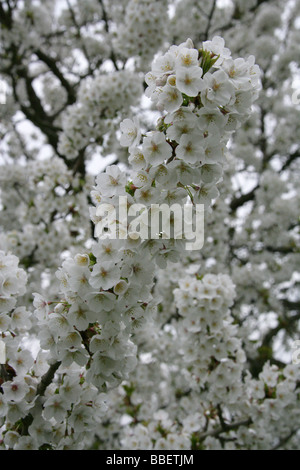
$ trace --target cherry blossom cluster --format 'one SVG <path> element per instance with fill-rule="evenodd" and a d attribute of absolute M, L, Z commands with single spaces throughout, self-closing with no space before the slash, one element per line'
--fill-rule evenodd
<path fill-rule="evenodd" d="M 97 427 L 99 421 L 104 415 L 106 410 L 105 397 L 100 394 L 97 388 L 87 384 L 82 373 L 74 368 L 61 370 L 61 381 L 48 387 L 45 394 L 43 388 L 43 378 L 49 368 L 49 353 L 41 349 L 34 356 L 30 341 L 30 332 L 36 321 L 33 314 L 23 306 L 17 305 L 18 297 L 25 295 L 27 278 L 25 271 L 18 267 L 19 261 L 17 257 L 0 251 L 0 354 L 1 358 L 0 409 L 1 444 L 15 450 L 26 450 L 37 449 L 44 445 L 48 448 L 66 448 L 74 446 L 78 449 L 83 443 L 82 437 L 87 432 L 85 443 L 89 440 L 90 429 Z M 41 296 L 37 294 L 34 303 L 41 312 L 42 307 L 49 310 L 49 306 L 41 301 Z"/>
<path fill-rule="evenodd" d="M 46 261 L 48 267 L 57 268 L 57 248 L 61 252 L 69 248 L 76 236 L 79 244 L 89 234 L 88 221 L 89 221 L 87 195 L 92 185 L 92 178 L 87 176 L 85 184 L 85 191 L 82 190 L 82 182 L 79 176 L 74 176 L 61 159 L 54 158 L 29 163 L 26 167 L 16 164 L 8 164 L 2 168 L 0 178 L 2 190 L 1 201 L 5 209 L 0 216 L 0 224 L 7 230 L 0 234 L 0 242 L 2 249 L 13 252 L 28 267 L 32 265 L 43 267 Z M 18 214 L 17 222 L 15 218 L 16 210 Z"/>
<path fill-rule="evenodd" d="M 150 421 L 144 429 L 138 423 L 135 427 L 130 422 L 130 429 L 125 428 L 121 438 L 123 448 L 150 449 L 190 449 L 197 432 L 205 428 L 205 410 L 214 407 L 214 395 L 217 404 L 219 399 L 223 404 L 227 388 L 219 379 L 223 373 L 231 387 L 233 375 L 238 377 L 241 366 L 245 359 L 239 342 L 234 341 L 235 333 L 229 311 L 235 296 L 235 288 L 228 276 L 207 274 L 200 280 L 194 275 L 181 278 L 174 292 L 175 303 L 180 317 L 167 331 L 154 334 L 152 341 L 148 339 L 148 350 L 152 352 L 152 367 L 157 367 L 156 357 L 161 356 L 162 362 L 173 364 L 168 378 L 157 370 L 149 369 L 146 376 L 149 381 L 158 375 L 158 383 L 164 384 L 164 390 L 157 391 L 157 401 L 152 403 L 152 408 L 149 415 L 144 407 L 137 407 L 135 419 L 139 422 Z M 141 404 L 139 393 L 143 395 L 142 388 L 138 383 L 143 382 L 137 370 L 135 383 L 136 393 L 130 395 L 130 402 L 134 410 L 134 405 Z M 177 413 L 184 405 L 183 397 L 190 402 L 185 413 Z M 177 404 L 172 389 L 182 396 L 182 404 Z M 197 395 L 202 397 L 197 406 L 192 404 Z M 234 404 L 236 400 L 234 393 L 228 393 Z M 180 363 L 185 366 L 178 375 Z M 209 390 L 209 398 L 205 396 L 204 390 Z M 140 342 L 146 341 L 144 336 Z M 233 357 L 237 360 L 236 366 Z M 154 321 L 159 321 L 159 316 Z M 217 385 L 218 389 L 212 390 Z M 195 411 L 190 411 L 195 406 Z M 193 399 L 189 398 L 192 393 Z"/>
<path fill-rule="evenodd" d="M 64 299 L 50 314 L 44 312 L 40 318 L 44 337 L 43 348 L 48 344 L 54 357 L 64 364 L 70 364 L 73 359 L 80 365 L 89 364 L 87 378 L 101 389 L 112 386 L 121 381 L 135 365 L 135 351 L 130 339 L 133 331 L 143 323 L 143 318 L 148 315 L 154 303 L 150 294 L 156 265 L 165 267 L 168 260 L 177 261 L 182 248 L 182 240 L 167 239 L 158 236 L 156 240 L 140 240 L 137 232 L 125 240 L 110 240 L 109 226 L 104 227 L 101 211 L 103 204 L 117 205 L 118 198 L 124 195 L 128 207 L 137 202 L 149 206 L 154 202 L 177 203 L 183 204 L 189 198 L 209 206 L 213 197 L 217 195 L 215 183 L 221 177 L 224 147 L 219 148 L 216 142 L 229 137 L 224 128 L 227 121 L 226 113 L 222 114 L 218 94 L 210 96 L 210 105 L 203 105 L 199 87 L 197 93 L 186 90 L 190 96 L 180 91 L 181 99 L 159 125 L 159 129 L 144 136 L 140 147 L 141 132 L 136 121 L 124 120 L 121 126 L 122 133 L 121 144 L 130 148 L 130 161 L 134 171 L 128 175 L 115 165 L 107 168 L 106 174 L 97 175 L 95 188 L 91 194 L 96 207 L 91 210 L 91 216 L 95 226 L 95 235 L 100 238 L 90 254 L 79 254 L 64 263 L 58 274 Z M 212 42 L 205 44 L 200 52 L 193 48 L 190 40 L 179 46 L 173 46 L 160 61 L 180 60 L 179 72 L 186 69 L 186 73 L 199 74 L 199 83 L 204 83 L 209 70 L 219 62 L 221 68 L 224 61 L 220 58 L 230 54 L 216 37 Z M 237 101 L 236 93 L 248 93 L 247 105 L 239 109 L 239 119 L 243 119 L 249 111 L 250 99 L 255 100 L 258 84 L 254 77 L 250 80 L 248 66 L 245 62 L 243 70 L 247 91 L 236 90 L 226 73 L 225 89 L 231 90 L 232 94 L 227 100 Z M 206 161 L 201 160 L 201 146 L 205 147 Z M 201 69 L 199 56 L 204 58 L 206 70 Z M 213 131 L 216 146 L 209 145 Z M 122 233 L 122 220 L 118 220 L 120 237 Z M 218 46 L 217 56 L 209 50 L 214 48 Z M 181 66 L 190 61 L 190 67 Z M 160 66 L 154 61 L 154 68 Z"/>
<path fill-rule="evenodd" d="M 19 262 L 18 258 L 12 254 L 8 255 L 5 254 L 4 251 L 0 251 L 0 311 L 1 315 L 7 315 L 14 307 L 16 303 L 16 297 L 20 296 L 25 294 L 26 290 L 27 276 L 26 272 L 18 266 Z M 1 316 L 1 324 L 4 325 L 6 317 Z"/>
<path fill-rule="evenodd" d="M 137 372 L 128 386 L 124 385 L 123 393 L 119 390 L 119 400 L 116 399 L 116 411 L 127 413 L 128 423 L 121 428 L 119 441 L 113 439 L 112 435 L 101 431 L 101 435 L 107 436 L 107 448 L 119 449 L 121 441 L 122 448 L 127 449 L 183 450 L 187 449 L 200 450 L 239 450 L 244 449 L 259 450 L 276 448 L 288 434 L 296 434 L 299 416 L 297 393 L 297 381 L 299 377 L 299 368 L 290 364 L 280 373 L 276 367 L 266 363 L 259 377 L 255 380 L 245 373 L 246 378 L 243 382 L 239 375 L 230 375 L 235 382 L 226 387 L 238 391 L 239 398 L 232 406 L 224 405 L 220 399 L 215 406 L 211 403 L 208 389 L 189 389 L 189 372 L 182 368 L 182 362 L 174 367 L 175 354 L 170 355 L 172 337 L 168 344 L 169 349 L 170 371 L 168 376 L 158 365 L 158 357 L 153 358 L 151 364 L 139 364 Z M 109 416 L 112 430 L 117 433 L 116 421 L 121 419 L 120 413 L 116 418 L 111 409 Z M 147 391 L 153 382 L 157 388 L 154 396 L 148 396 Z M 220 386 L 225 377 L 220 372 L 218 379 Z M 148 413 L 143 403 L 146 395 L 148 402 Z M 166 399 L 161 399 L 162 388 Z M 170 369 L 172 363 L 174 370 Z M 160 381 L 156 381 L 157 375 Z M 165 347 L 167 342 L 163 341 Z"/>
<path fill-rule="evenodd" d="M 63 131 L 60 136 L 59 147 L 59 151 L 69 159 L 73 159 L 77 157 L 80 151 L 91 145 L 91 148 L 101 146 L 103 155 L 111 153 L 118 147 L 116 140 L 115 133 L 121 117 L 121 112 L 126 110 L 131 106 L 137 103 L 143 92 L 141 81 L 138 74 L 125 70 L 112 73 L 99 73 L 94 77 L 90 77 L 83 82 L 78 92 L 78 98 L 75 105 L 69 106 L 62 119 L 62 123 Z"/>
<path fill-rule="evenodd" d="M 158 299 L 153 300 L 151 293 L 156 266 L 165 267 L 168 260 L 176 261 L 182 249 L 181 243 L 159 237 L 155 240 L 143 241 L 136 235 L 125 240 L 112 240 L 105 233 L 100 209 L 104 203 L 116 204 L 119 196 L 126 196 L 128 207 L 134 203 L 142 203 L 149 206 L 153 202 L 182 203 L 189 198 L 194 202 L 198 190 L 203 196 L 202 200 L 209 206 L 212 198 L 217 194 L 213 189 L 215 185 L 198 187 L 200 180 L 218 181 L 222 172 L 222 167 L 214 163 L 211 168 L 202 168 L 201 155 L 198 160 L 178 152 L 177 133 L 172 140 L 164 122 L 159 123 L 160 129 L 143 137 L 142 147 L 138 147 L 141 134 L 135 122 L 125 120 L 121 127 L 122 133 L 121 144 L 130 147 L 130 159 L 134 170 L 130 175 L 123 172 L 116 166 L 108 167 L 106 173 L 98 176 L 91 195 L 96 207 L 90 211 L 96 227 L 95 233 L 100 239 L 92 248 L 91 253 L 82 253 L 64 262 L 57 275 L 61 283 L 62 301 L 49 310 L 49 304 L 41 300 L 42 309 L 37 298 L 35 305 L 41 333 L 40 338 L 42 348 L 50 351 L 52 359 L 60 362 L 64 368 L 74 363 L 87 369 L 86 380 L 103 391 L 114 387 L 127 377 L 136 365 L 136 347 L 131 340 L 133 334 L 152 313 Z M 186 103 L 181 103 L 172 115 L 167 115 L 171 128 L 175 126 L 177 115 L 181 124 L 188 124 L 185 135 L 191 132 L 196 136 L 196 122 L 203 107 L 199 94 L 187 99 Z M 171 50 L 194 56 L 201 53 L 191 47 L 191 40 Z M 199 142 L 209 138 L 199 129 Z M 212 53 L 205 52 L 206 62 L 212 59 Z M 256 83 L 252 90 L 252 98 L 256 99 Z M 118 221 L 120 235 L 122 231 L 122 221 Z M 203 70 L 198 63 L 197 67 L 203 75 Z M 190 105 L 189 99 L 197 102 Z M 207 175 L 212 170 L 213 177 Z"/>
<path fill-rule="evenodd" d="M 153 56 L 161 45 L 166 36 L 165 25 L 168 19 L 168 0 L 130 0 L 126 7 L 125 17 L 119 27 L 113 40 L 113 46 L 117 53 L 124 57 L 133 57 L 139 60 L 139 66 L 142 68 L 147 67 Z"/>
<path fill-rule="evenodd" d="M 5 83 L 5 107 L 0 103 L 0 436 L 0 449 L 227 449 L 299 449 L 299 426 L 299 350 L 295 351 L 299 333 L 299 130 L 299 2 L 229 0 L 225 2 L 189 0 L 67 0 L 2 1 L 0 7 L 0 74 Z M 190 232 L 196 226 L 199 204 L 205 205 L 204 247 L 188 251 L 186 235 L 178 239 L 181 208 L 191 209 Z M 89 176 L 93 164 L 108 156 L 118 162 L 95 180 Z M 143 76 L 154 56 L 154 61 L 144 83 L 151 111 L 142 95 Z M 180 207 L 171 214 L 172 233 L 169 237 L 165 208 Z M 163 219 L 158 231 L 155 223 L 159 217 L 160 205 Z M 187 30 L 195 42 L 185 41 Z M 152 117 L 161 116 L 155 128 Z"/>
<path fill-rule="evenodd" d="M 209 396 L 212 404 L 216 404 L 220 401 L 229 406 L 234 403 L 239 397 L 240 390 L 234 390 L 234 385 L 241 374 L 246 357 L 242 349 L 241 343 L 237 338 L 237 328 L 233 323 L 233 319 L 230 315 L 229 308 L 233 303 L 235 295 L 235 289 L 230 278 L 226 275 L 217 275 L 206 274 L 202 280 L 187 278 L 179 282 L 179 288 L 174 290 L 175 300 L 179 313 L 182 317 L 184 363 L 194 365 L 189 369 L 197 387 L 209 389 Z"/>
<path fill-rule="evenodd" d="M 225 47 L 225 42 L 223 38 L 217 36 L 211 41 L 202 42 L 202 49 L 194 49 L 193 43 L 189 40 L 179 46 L 172 46 L 168 52 L 154 61 L 151 72 L 146 75 L 146 80 L 148 87 L 146 94 L 160 107 L 171 113 L 179 109 L 183 103 L 185 97 L 199 97 L 200 107 L 207 108 L 206 113 L 203 111 L 199 114 L 197 123 L 191 123 L 191 129 L 207 131 L 209 137 L 214 126 L 229 131 L 237 128 L 237 123 L 245 121 L 245 114 L 249 113 L 254 100 L 253 94 L 256 90 L 256 99 L 260 88 L 260 71 L 252 55 L 246 60 L 241 58 L 232 60 L 230 50 Z M 206 117 L 209 109 L 212 114 L 211 118 Z"/>
<path fill-rule="evenodd" d="M 19 267 L 19 261 L 16 256 L 0 251 L 0 334 L 1 362 L 0 399 L 0 421 L 2 426 L 5 417 L 8 422 L 15 423 L 21 416 L 25 416 L 27 410 L 31 407 L 30 403 L 34 400 L 34 388 L 35 380 L 28 375 L 26 381 L 24 377 L 33 364 L 33 356 L 23 342 L 24 335 L 31 327 L 31 313 L 23 306 L 17 305 L 18 298 L 24 295 L 26 291 L 27 276 L 25 270 Z M 26 394 L 27 397 L 26 403 L 24 400 Z"/>
<path fill-rule="evenodd" d="M 101 257 L 101 262 L 95 263 L 95 254 L 77 254 L 74 259 L 66 260 L 57 274 L 60 280 L 65 301 L 56 304 L 53 311 L 42 298 L 37 295 L 35 301 L 36 308 L 35 313 L 39 318 L 41 347 L 50 351 L 52 357 L 61 362 L 63 367 L 68 367 L 74 362 L 82 367 L 87 366 L 87 380 L 99 389 L 104 391 L 121 382 L 136 365 L 136 348 L 129 339 L 129 332 L 134 326 L 138 327 L 139 319 L 144 316 L 145 306 L 134 297 L 132 285 L 121 278 L 120 267 L 115 260 L 118 250 L 110 243 L 102 245 L 98 255 L 106 255 L 106 261 Z M 139 267 L 132 259 L 132 270 Z M 143 292 L 147 300 L 146 288 Z M 137 277 L 135 272 L 132 277 Z"/>
<path fill-rule="evenodd" d="M 107 416 L 111 428 L 115 432 L 107 433 L 101 428 L 99 435 L 107 437 L 103 448 L 119 448 L 120 444 L 126 449 L 154 449 L 158 450 L 183 449 L 263 449 L 276 447 L 283 438 L 297 429 L 299 416 L 297 390 L 297 382 L 299 378 L 299 367 L 290 364 L 281 370 L 267 361 L 257 379 L 249 373 L 245 354 L 229 309 L 236 297 L 235 288 L 228 276 L 207 274 L 201 277 L 194 266 L 195 273 L 182 278 L 173 269 L 173 285 L 179 285 L 173 292 L 180 317 L 171 312 L 174 318 L 164 329 L 158 326 L 161 314 L 159 310 L 153 321 L 139 332 L 139 362 L 129 381 L 113 392 L 115 409 L 110 409 Z M 121 429 L 116 426 L 123 421 Z M 265 432 L 265 423 L 270 432 Z M 167 306 L 163 298 L 162 305 Z M 191 266 L 186 271 L 192 271 Z"/>

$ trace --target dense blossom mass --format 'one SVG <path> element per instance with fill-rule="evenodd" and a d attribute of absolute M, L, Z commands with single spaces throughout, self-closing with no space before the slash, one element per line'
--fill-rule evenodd
<path fill-rule="evenodd" d="M 299 105 L 292 96 L 299 72 L 299 1 L 264 0 L 219 2 L 188 0 L 88 0 L 38 1 L 0 1 L 0 77 L 7 87 L 0 97 L 0 450 L 138 449 L 177 450 L 296 449 L 299 445 L 299 413 L 300 354 L 296 347 L 299 322 L 299 154 Z M 201 236 L 194 230 L 204 217 Z"/>

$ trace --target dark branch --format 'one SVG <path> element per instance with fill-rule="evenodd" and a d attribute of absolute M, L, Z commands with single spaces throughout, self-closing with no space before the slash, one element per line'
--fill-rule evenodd
<path fill-rule="evenodd" d="M 257 185 L 249 192 L 245 194 L 232 200 L 230 204 L 230 208 L 232 212 L 235 212 L 238 208 L 242 206 L 246 203 L 255 199 L 255 193 L 259 186 L 260 185 Z"/>
<path fill-rule="evenodd" d="M 55 60 L 50 57 L 44 53 L 44 52 L 39 49 L 38 49 L 34 51 L 34 52 L 40 60 L 46 64 L 53 73 L 59 80 L 61 84 L 65 89 L 67 93 L 68 97 L 67 105 L 68 104 L 69 105 L 73 104 L 76 100 L 76 94 L 73 87 L 71 85 L 65 78 L 64 76 L 58 68 Z"/>
<path fill-rule="evenodd" d="M 40 383 L 37 389 L 36 396 L 43 396 L 47 388 L 52 382 L 54 378 L 55 374 L 57 370 L 61 364 L 61 362 L 57 362 L 50 366 L 50 367 L 48 371 L 44 375 L 42 378 Z M 22 424 L 21 434 L 24 435 L 28 435 L 28 430 L 33 421 L 33 417 L 31 413 L 28 414 L 28 415 L 21 420 Z"/>

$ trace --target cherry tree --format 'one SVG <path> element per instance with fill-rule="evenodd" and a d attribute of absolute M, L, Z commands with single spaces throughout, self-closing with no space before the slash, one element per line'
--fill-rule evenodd
<path fill-rule="evenodd" d="M 0 445 L 3 450 L 131 449 L 181 450 L 297 449 L 299 445 L 299 192 L 299 70 L 300 2 L 272 0 L 172 0 L 4 0 L 0 2 L 0 134 L 0 228 Z M 163 214 L 162 227 L 154 230 L 155 211 L 163 205 L 173 210 L 171 236 Z M 204 243 L 192 243 L 193 227 L 204 216 Z M 178 237 L 178 222 L 184 210 L 186 232 Z"/>

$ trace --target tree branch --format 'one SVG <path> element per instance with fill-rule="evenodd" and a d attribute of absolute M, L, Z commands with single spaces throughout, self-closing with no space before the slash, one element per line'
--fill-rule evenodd
<path fill-rule="evenodd" d="M 226 430 L 224 430 L 222 426 L 214 430 L 209 431 L 201 434 L 199 436 L 199 440 L 202 441 L 206 439 L 208 437 L 217 437 L 221 434 L 225 432 L 229 432 L 229 431 L 237 429 L 242 426 L 248 426 L 252 424 L 252 420 L 250 417 L 249 419 L 229 424 L 226 424 Z"/>
<path fill-rule="evenodd" d="M 56 61 L 39 49 L 36 49 L 34 52 L 40 60 L 46 64 L 53 73 L 59 80 L 61 84 L 65 89 L 67 93 L 68 97 L 68 101 L 67 104 L 69 105 L 73 104 L 76 100 L 76 94 L 73 88 L 70 83 L 66 80 L 64 76 L 58 68 L 56 62 Z"/>
<path fill-rule="evenodd" d="M 272 450 L 278 450 L 286 444 L 287 444 L 290 439 L 300 430 L 298 429 L 291 431 L 289 435 L 285 437 L 280 439 L 279 443 L 274 447 L 273 446 Z"/>
<path fill-rule="evenodd" d="M 295 152 L 294 153 L 289 155 L 286 161 L 283 165 L 280 171 L 281 172 L 285 171 L 294 161 L 300 157 L 300 155 L 299 150 Z"/>
<path fill-rule="evenodd" d="M 36 396 L 40 396 L 41 397 L 43 396 L 45 392 L 47 387 L 52 383 L 54 377 L 57 370 L 61 364 L 62 363 L 58 361 L 50 366 L 49 370 L 44 374 L 38 387 L 37 388 Z M 28 430 L 33 421 L 33 417 L 31 412 L 28 415 L 24 417 L 21 421 L 22 425 L 21 433 L 24 437 L 24 435 L 28 435 Z"/>
<path fill-rule="evenodd" d="M 256 191 L 259 187 L 259 185 L 257 185 L 249 192 L 239 197 L 232 200 L 230 204 L 230 208 L 232 212 L 234 212 L 240 207 L 246 203 L 252 200 L 254 200 Z"/>
<path fill-rule="evenodd" d="M 209 33 L 211 26 L 212 21 L 215 11 L 217 4 L 217 0 L 213 0 L 213 4 L 210 12 L 208 18 L 207 26 L 205 31 L 203 35 L 203 40 L 206 41 L 207 41 L 208 37 L 209 37 Z"/>

